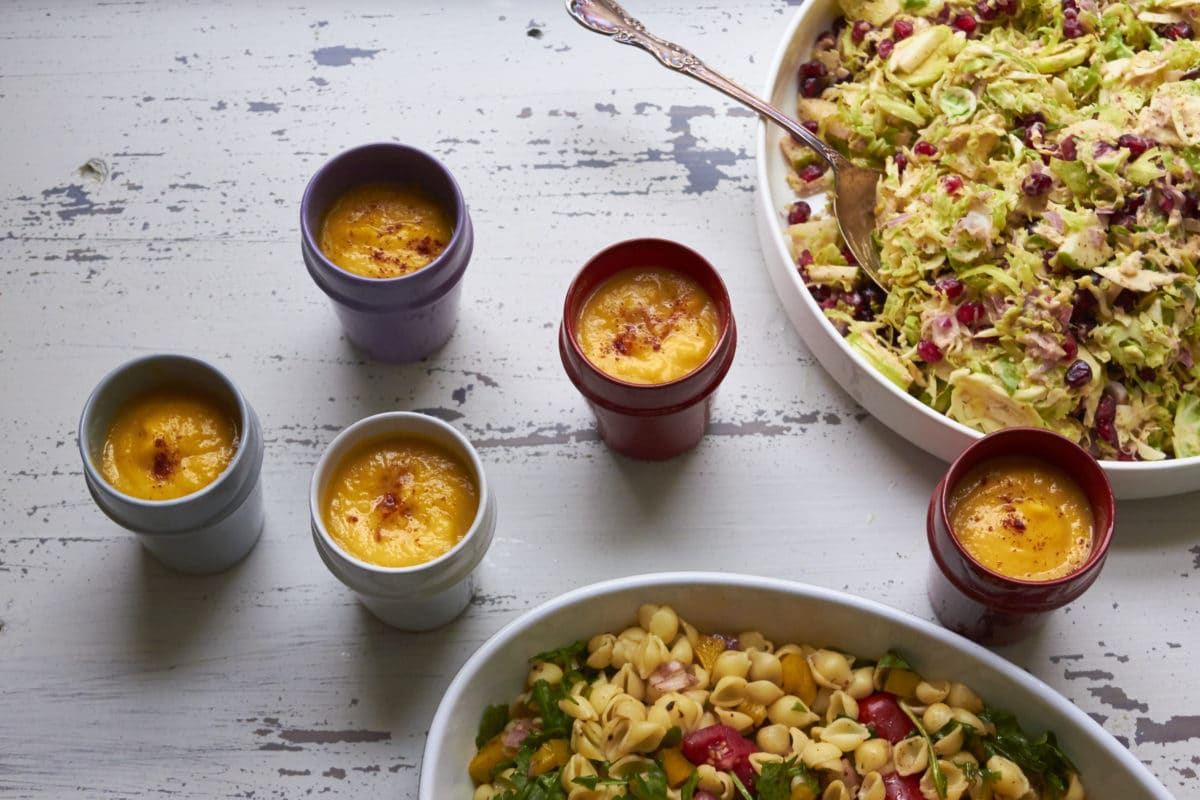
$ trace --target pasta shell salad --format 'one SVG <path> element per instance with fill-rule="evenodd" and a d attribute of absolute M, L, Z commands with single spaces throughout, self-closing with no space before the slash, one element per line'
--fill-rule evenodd
<path fill-rule="evenodd" d="M 900 655 L 890 652 L 873 662 L 833 649 L 795 643 L 775 644 L 755 630 L 732 635 L 701 632 L 664 604 L 640 606 L 635 624 L 617 633 L 607 633 L 531 657 L 526 689 L 512 701 L 488 707 L 483 713 L 469 772 L 475 787 L 474 800 L 803 800 L 1036 800 L 1043 798 L 1083 799 L 1086 794 L 1075 769 L 1050 733 L 1029 737 L 1011 714 L 989 706 L 962 682 L 919 675 Z"/>

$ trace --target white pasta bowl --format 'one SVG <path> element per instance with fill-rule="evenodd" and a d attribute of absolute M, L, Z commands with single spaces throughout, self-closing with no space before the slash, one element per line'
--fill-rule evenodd
<path fill-rule="evenodd" d="M 855 400 L 882 423 L 918 447 L 946 461 L 951 461 L 972 441 L 984 435 L 928 407 L 893 384 L 858 355 L 828 321 L 802 281 L 787 242 L 784 209 L 796 199 L 786 180 L 788 166 L 779 148 L 781 129 L 763 122 L 759 125 L 756 142 L 759 192 L 756 199 L 760 242 L 771 280 L 793 326 L 827 372 Z M 836 0 L 808 0 L 795 16 L 774 56 L 764 96 L 777 107 L 794 113 L 798 94 L 797 65 L 807 60 L 817 36 L 835 19 Z M 1154 462 L 1101 462 L 1117 498 L 1124 499 L 1173 495 L 1200 489 L 1200 456 Z"/>
<path fill-rule="evenodd" d="M 418 800 L 469 800 L 474 790 L 466 768 L 475 751 L 474 739 L 481 714 L 488 705 L 510 701 L 524 689 L 531 656 L 603 632 L 617 632 L 634 623 L 638 607 L 646 602 L 672 606 L 682 618 L 704 631 L 730 633 L 758 629 L 775 642 L 805 642 L 837 648 L 863 657 L 876 658 L 894 648 L 925 675 L 963 681 L 984 699 L 1015 714 L 1027 733 L 1054 731 L 1063 750 L 1073 760 L 1093 797 L 1170 800 L 1170 795 L 1132 754 L 1075 705 L 1040 681 L 986 649 L 933 624 L 874 602 L 831 590 L 788 581 L 722 573 L 682 572 L 629 576 L 572 590 L 527 612 L 491 638 L 466 662 L 446 691 L 431 724 L 421 767 Z"/>

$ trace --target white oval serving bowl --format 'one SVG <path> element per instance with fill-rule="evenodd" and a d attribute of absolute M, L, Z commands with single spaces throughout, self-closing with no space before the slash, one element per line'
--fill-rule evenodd
<path fill-rule="evenodd" d="M 849 395 L 886 426 L 930 454 L 951 462 L 967 445 L 984 435 L 939 413 L 898 388 L 863 360 L 830 324 L 800 278 L 785 235 L 784 209 L 796 199 L 786 180 L 788 167 L 779 147 L 782 129 L 761 121 L 756 138 L 759 193 L 756 200 L 760 242 L 771 280 L 793 326 L 824 368 Z M 835 15 L 836 0 L 809 0 L 799 10 L 785 34 L 772 62 L 764 97 L 787 113 L 796 114 L 798 65 L 807 59 L 817 35 L 829 27 Z M 1154 462 L 1101 461 L 1117 499 L 1127 499 L 1171 495 L 1200 490 L 1200 456 Z"/>
<path fill-rule="evenodd" d="M 1051 729 L 1095 796 L 1119 797 L 1125 800 L 1171 800 L 1171 796 L 1133 755 L 1080 709 L 1045 684 L 991 652 L 936 625 L 876 603 L 831 590 L 788 581 L 723 573 L 682 572 L 637 575 L 574 589 L 527 612 L 489 639 L 465 664 L 447 688 L 431 724 L 421 767 L 418 800 L 470 800 L 474 790 L 466 768 L 476 750 L 474 741 L 481 714 L 488 705 L 510 701 L 524 688 L 530 656 L 608 631 L 617 632 L 634 623 L 640 603 L 670 604 L 685 620 L 709 632 L 735 632 L 758 629 L 775 641 L 801 641 L 836 647 L 859 656 L 877 658 L 894 647 L 924 674 L 960 680 L 973 688 L 983 699 L 1014 713 L 1026 731 L 1035 734 Z"/>

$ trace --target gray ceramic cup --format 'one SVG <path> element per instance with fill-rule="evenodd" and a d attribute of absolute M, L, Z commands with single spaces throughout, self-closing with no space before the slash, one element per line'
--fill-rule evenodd
<path fill-rule="evenodd" d="M 103 378 L 87 400 L 79 423 L 78 438 L 86 484 L 99 509 L 117 524 L 135 533 L 142 545 L 164 564 L 182 572 L 201 574 L 222 571 L 244 558 L 257 542 L 265 520 L 260 478 L 264 452 L 263 434 L 260 421 L 239 390 L 221 371 L 201 360 L 183 355 L 162 354 L 139 358 L 116 369 Z M 165 387 L 192 388 L 221 400 L 236 412 L 240 444 L 230 464 L 213 482 L 191 494 L 168 500 L 143 500 L 118 491 L 104 479 L 98 468 L 113 416 L 131 399 L 144 392 Z"/>
<path fill-rule="evenodd" d="M 302 197 L 300 218 L 302 255 L 313 281 L 327 294 L 350 341 L 374 360 L 401 364 L 422 359 L 445 344 L 457 323 L 462 279 L 473 250 L 473 229 L 465 201 L 453 175 L 436 158 L 416 148 L 396 143 L 375 143 L 348 150 L 331 159 L 313 175 Z M 381 182 L 420 186 L 442 205 L 454 221 L 453 237 L 441 255 L 424 268 L 397 278 L 372 278 L 355 275 L 335 265 L 323 253 L 317 243 L 324 217 L 335 201 L 348 190 L 361 185 Z"/>
<path fill-rule="evenodd" d="M 345 428 L 330 444 L 316 465 L 310 488 L 310 511 L 312 535 L 317 552 L 332 574 L 355 593 L 366 608 L 386 624 L 408 632 L 430 630 L 449 623 L 466 609 L 474 594 L 476 569 L 490 546 L 496 526 L 496 502 L 476 450 L 465 437 L 450 425 L 432 416 L 411 412 L 389 412 L 365 418 Z M 341 549 L 330 536 L 323 521 L 323 502 L 329 480 L 347 454 L 362 443 L 396 435 L 420 437 L 435 442 L 459 457 L 472 473 L 479 491 L 479 505 L 472 525 L 454 549 L 431 561 L 413 567 L 384 567 L 364 562 Z"/>

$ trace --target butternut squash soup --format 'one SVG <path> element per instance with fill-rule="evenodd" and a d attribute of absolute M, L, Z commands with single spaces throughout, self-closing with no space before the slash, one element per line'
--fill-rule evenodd
<path fill-rule="evenodd" d="M 577 336 L 581 349 L 590 362 L 608 375 L 630 383 L 649 384 L 663 383 L 678 379 L 692 372 L 708 358 L 720 334 L 720 320 L 716 304 L 700 284 L 682 273 L 665 268 L 647 267 L 624 270 L 610 277 L 594 290 L 582 306 L 576 326 Z"/>
<path fill-rule="evenodd" d="M 411 567 L 436 559 L 457 545 L 470 528 L 478 511 L 479 491 L 470 469 L 459 457 L 439 444 L 418 437 L 398 436 L 367 442 L 354 449 L 336 466 L 323 499 L 323 522 L 331 538 L 342 550 L 364 562 L 386 567 Z"/>
<path fill-rule="evenodd" d="M 178 389 L 156 389 L 137 396 L 118 411 L 111 424 L 103 447 L 100 471 L 107 483 L 125 494 L 145 500 L 170 500 L 196 492 L 214 481 L 230 463 L 240 442 L 236 415 L 222 403 L 202 393 Z"/>
<path fill-rule="evenodd" d="M 379 279 L 400 277 L 429 266 L 445 249 L 453 236 L 453 221 L 447 211 L 426 192 L 417 187 L 391 184 L 370 184 L 351 189 L 337 199 L 324 218 L 319 237 L 319 247 L 326 257 L 340 268 L 360 276 Z"/>
<path fill-rule="evenodd" d="M 1004 457 L 979 464 L 966 473 L 948 496 L 947 503 L 952 531 L 971 556 L 989 569 L 1011 578 L 1032 581 L 1049 581 L 1077 571 L 1087 561 L 1092 549 L 1094 521 L 1091 505 L 1081 487 L 1062 469 L 1034 458 Z"/>

